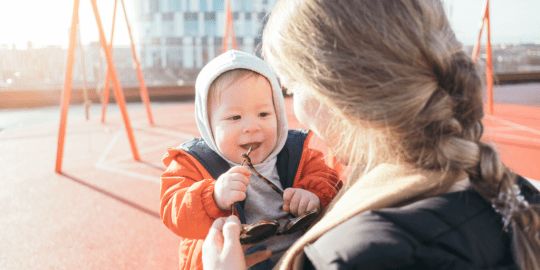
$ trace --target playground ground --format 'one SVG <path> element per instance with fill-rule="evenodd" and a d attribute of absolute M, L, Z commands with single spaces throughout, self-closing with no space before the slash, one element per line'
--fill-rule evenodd
<path fill-rule="evenodd" d="M 89 121 L 85 119 L 81 106 L 71 106 L 68 120 L 62 174 L 54 173 L 55 166 L 60 113 L 58 107 L 52 108 L 0 111 L 0 250 L 0 269 L 178 269 L 178 247 L 180 239 L 162 224 L 159 217 L 159 176 L 166 168 L 160 161 L 167 147 L 174 147 L 198 134 L 194 118 L 194 105 L 191 101 L 173 103 L 151 103 L 155 125 L 150 127 L 145 108 L 139 104 L 129 104 L 128 109 L 141 161 L 134 161 L 121 116 L 115 104 L 111 104 L 105 123 L 100 123 L 100 107 L 95 103 L 92 107 Z M 493 115 L 485 116 L 485 140 L 496 146 L 504 162 L 514 171 L 539 184 L 540 176 L 540 104 L 526 104 L 532 97 L 523 97 L 520 102 L 509 104 L 495 104 Z M 290 128 L 301 128 L 292 111 L 292 98 L 286 98 Z M 324 144 L 314 140 L 313 146 L 326 151 Z"/>

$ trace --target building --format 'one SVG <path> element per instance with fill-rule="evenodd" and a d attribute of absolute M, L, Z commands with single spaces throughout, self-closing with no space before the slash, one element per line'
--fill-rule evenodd
<path fill-rule="evenodd" d="M 138 48 L 140 52 L 140 63 L 146 68 L 177 70 L 181 72 L 200 70 L 206 63 L 221 53 L 225 19 L 225 0 L 135 0 L 136 20 L 138 31 Z M 237 49 L 254 54 L 261 41 L 261 35 L 267 14 L 272 10 L 277 0 L 230 0 L 234 20 L 234 31 L 237 41 Z"/>

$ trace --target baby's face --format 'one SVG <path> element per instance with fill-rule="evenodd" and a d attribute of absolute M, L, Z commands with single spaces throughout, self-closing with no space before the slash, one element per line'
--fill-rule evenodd
<path fill-rule="evenodd" d="M 273 103 L 271 86 L 267 79 L 262 76 L 250 76 L 237 79 L 234 83 L 222 90 L 218 98 L 220 101 L 210 100 L 210 121 L 214 139 L 218 148 L 225 157 L 236 163 L 242 163 L 241 155 L 247 152 L 250 147 L 252 147 L 250 157 L 253 164 L 257 164 L 264 160 L 271 152 L 274 148 L 277 142 L 277 119 Z"/>

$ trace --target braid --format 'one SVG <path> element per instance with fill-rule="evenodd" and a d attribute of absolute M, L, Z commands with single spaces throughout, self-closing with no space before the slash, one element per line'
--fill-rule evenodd
<path fill-rule="evenodd" d="M 439 80 L 453 101 L 453 114 L 449 120 L 441 122 L 441 125 L 452 126 L 461 126 L 462 130 L 457 134 L 458 129 L 453 129 L 457 132 L 447 133 L 450 138 L 440 140 L 438 151 L 451 165 L 450 167 L 463 170 L 468 173 L 472 188 L 488 201 L 491 201 L 495 210 L 503 216 L 504 228 L 512 230 L 514 254 L 516 261 L 521 269 L 540 269 L 540 234 L 540 204 L 530 204 L 520 192 L 521 188 L 516 185 L 517 177 L 501 162 L 500 158 L 492 146 L 478 140 L 482 137 L 483 127 L 481 120 L 483 113 L 480 94 L 482 85 L 470 59 L 461 53 L 453 56 L 451 74 L 447 74 L 444 79 Z M 453 83 L 446 78 L 454 77 Z"/>
<path fill-rule="evenodd" d="M 484 143 L 478 142 L 480 149 L 480 158 L 475 170 L 469 170 L 469 175 L 471 180 L 471 184 L 475 191 L 487 200 L 492 202 L 494 209 L 503 216 L 504 230 L 511 228 L 514 254 L 517 263 L 521 269 L 540 269 L 540 230 L 540 203 L 531 204 L 524 196 L 520 194 L 520 188 L 516 183 L 516 176 L 505 167 L 492 147 Z"/>
<path fill-rule="evenodd" d="M 480 120 L 483 115 L 481 99 L 481 92 L 476 89 L 481 89 L 482 83 L 474 67 L 474 64 L 461 50 L 449 56 L 449 60 L 442 58 L 439 62 L 432 61 L 434 78 L 437 85 L 421 111 L 415 118 L 415 128 L 409 130 L 420 130 L 421 137 L 418 132 L 407 135 L 406 141 L 416 141 L 417 143 L 410 146 L 408 151 L 419 167 L 426 169 L 441 169 L 450 168 L 460 170 L 476 166 L 478 162 L 477 157 L 479 153 L 479 147 L 475 144 L 480 139 L 483 128 Z M 470 153 L 468 156 L 463 153 Z"/>
<path fill-rule="evenodd" d="M 465 171 L 469 176 L 472 188 L 488 201 L 492 202 L 494 209 L 503 216 L 504 229 L 511 229 L 515 260 L 521 269 L 540 269 L 540 203 L 531 203 L 520 193 L 520 189 L 516 183 L 517 176 L 511 172 L 501 161 L 498 155 L 492 146 L 480 141 L 483 131 L 482 119 L 483 113 L 481 96 L 482 82 L 471 59 L 461 51 L 451 55 L 448 62 L 442 60 L 437 63 L 432 61 L 437 87 L 433 92 L 422 111 L 417 118 L 417 126 L 422 128 L 422 136 L 416 140 L 425 140 L 424 144 L 417 151 L 417 166 L 427 169 L 453 169 Z M 410 152 L 414 153 L 414 149 L 419 145 L 412 145 Z M 428 149 L 432 144 L 433 150 Z M 412 141 L 411 137 L 406 139 Z"/>

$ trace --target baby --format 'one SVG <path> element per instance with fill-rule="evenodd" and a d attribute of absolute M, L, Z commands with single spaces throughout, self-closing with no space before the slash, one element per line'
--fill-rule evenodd
<path fill-rule="evenodd" d="M 337 193 L 341 186 L 337 173 L 325 165 L 322 152 L 307 147 L 312 132 L 301 130 L 288 130 L 283 94 L 273 71 L 258 57 L 239 51 L 231 50 L 215 58 L 202 69 L 197 79 L 195 105 L 197 125 L 202 136 L 182 144 L 176 149 L 169 149 L 163 161 L 168 168 L 161 177 L 161 218 L 165 225 L 183 239 L 180 245 L 180 269 L 202 269 L 201 249 L 202 243 L 215 219 L 231 214 L 231 205 L 235 205 L 236 213 L 244 225 L 263 220 L 276 220 L 283 227 L 292 215 L 297 216 L 314 209 L 323 210 Z M 272 258 L 253 267 L 271 267 L 304 231 L 300 231 L 290 234 L 275 236 L 260 243 L 272 251 Z M 261 175 L 283 191 L 283 197 L 242 164 L 242 155 L 250 149 L 249 156 L 254 167 Z"/>

